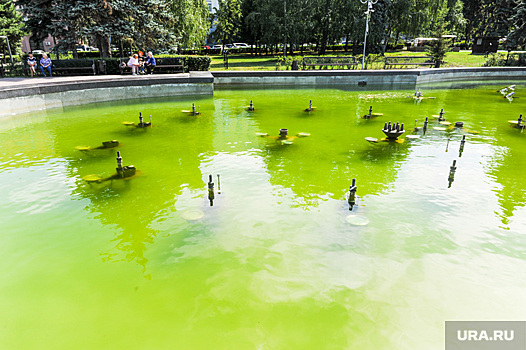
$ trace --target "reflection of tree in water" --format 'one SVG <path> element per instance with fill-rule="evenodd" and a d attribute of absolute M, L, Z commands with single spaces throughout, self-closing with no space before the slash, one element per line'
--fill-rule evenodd
<path fill-rule="evenodd" d="M 510 128 L 495 133 L 496 139 L 496 144 L 506 145 L 506 148 L 501 148 L 495 152 L 489 168 L 488 173 L 493 176 L 496 182 L 502 186 L 494 188 L 499 200 L 501 222 L 505 225 L 509 225 L 509 220 L 513 215 L 514 211 L 519 207 L 523 207 L 526 202 L 526 189 L 523 182 L 518 175 L 518 170 L 526 168 L 526 151 L 523 146 L 526 134 L 521 134 L 520 131 Z"/>
<path fill-rule="evenodd" d="M 80 152 L 72 153 L 70 144 L 57 137 L 56 147 L 61 153 L 70 155 L 69 170 L 70 175 L 79 178 L 74 194 L 90 200 L 90 204 L 86 209 L 93 213 L 104 225 L 114 228 L 115 235 L 114 240 L 116 249 L 102 254 L 104 261 L 136 261 L 145 271 L 148 260 L 145 255 L 148 245 L 154 241 L 159 231 L 151 227 L 154 220 L 173 208 L 177 196 L 181 194 L 184 188 L 195 189 L 204 187 L 200 169 L 200 155 L 211 150 L 212 126 L 209 120 L 203 117 L 193 123 L 172 117 L 162 120 L 160 117 L 152 130 L 140 130 L 136 134 L 127 130 L 128 138 L 119 128 L 121 144 L 120 148 L 91 151 L 87 153 Z M 96 173 L 108 175 L 115 173 L 116 163 L 116 150 L 121 150 L 125 165 L 134 164 L 141 174 L 131 179 L 118 180 L 89 184 L 79 179 L 84 175 Z M 63 131 L 57 130 L 56 135 L 63 135 Z M 98 139 L 94 138 L 95 145 Z"/>
<path fill-rule="evenodd" d="M 381 192 L 394 180 L 401 163 L 407 156 L 409 149 L 408 144 L 401 144 L 390 142 L 382 142 L 375 144 L 369 144 L 362 138 L 353 138 L 344 143 L 333 140 L 324 140 L 320 141 L 314 137 L 296 139 L 293 145 L 282 145 L 270 139 L 267 148 L 266 161 L 271 183 L 291 189 L 297 197 L 298 205 L 303 207 L 316 206 L 323 200 L 330 196 L 335 199 L 342 199 L 349 187 L 353 178 L 357 178 L 360 196 Z"/>
<path fill-rule="evenodd" d="M 408 142 L 400 143 L 390 141 L 388 142 L 381 142 L 369 144 L 368 148 L 360 152 L 359 163 L 361 167 L 360 178 L 362 179 L 361 186 L 361 190 L 366 194 L 376 194 L 388 188 L 389 184 L 393 182 L 402 163 L 408 156 L 410 149 L 410 145 Z"/>

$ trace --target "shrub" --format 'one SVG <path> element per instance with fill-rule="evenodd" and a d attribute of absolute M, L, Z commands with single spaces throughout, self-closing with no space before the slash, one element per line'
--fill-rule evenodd
<path fill-rule="evenodd" d="M 284 59 L 281 55 L 277 60 L 276 66 L 276 70 L 282 70 L 282 68 L 286 70 L 288 70 L 292 69 L 292 67 L 293 61 L 297 61 L 299 67 L 302 63 L 302 57 L 300 56 L 286 56 Z"/>
<path fill-rule="evenodd" d="M 102 61 L 105 62 L 106 68 L 106 74 L 109 75 L 113 75 L 120 74 L 119 64 L 120 62 L 120 58 L 116 57 L 111 57 L 113 58 L 98 58 L 97 62 L 98 61 Z"/>
<path fill-rule="evenodd" d="M 509 55 L 504 53 L 492 53 L 488 55 L 484 64 L 485 67 L 489 67 L 496 66 L 500 67 L 507 66 L 526 66 L 526 54 L 520 53 L 510 53 Z"/>
<path fill-rule="evenodd" d="M 95 59 L 100 58 L 100 52 L 98 51 L 80 51 L 82 52 L 77 52 L 79 60 L 80 59 Z"/>
<path fill-rule="evenodd" d="M 185 59 L 185 72 L 194 71 L 208 71 L 210 67 L 211 62 L 211 58 L 208 56 L 186 56 Z"/>
<path fill-rule="evenodd" d="M 487 56 L 487 57 L 485 62 L 483 66 L 488 67 L 501 66 L 505 66 L 506 64 L 506 55 L 502 53 L 492 53 Z"/>

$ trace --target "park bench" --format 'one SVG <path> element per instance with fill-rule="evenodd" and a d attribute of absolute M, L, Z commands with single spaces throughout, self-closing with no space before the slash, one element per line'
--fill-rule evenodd
<path fill-rule="evenodd" d="M 334 70 L 334 67 L 342 69 L 353 69 L 359 64 L 354 56 L 309 56 L 307 57 L 303 57 L 303 69 L 329 69 L 329 67 Z"/>
<path fill-rule="evenodd" d="M 430 56 L 385 56 L 385 62 L 384 69 L 388 69 L 393 66 L 400 66 L 401 69 L 405 66 L 425 66 L 434 67 L 435 63 L 434 58 Z"/>
<path fill-rule="evenodd" d="M 52 71 L 55 76 L 58 72 L 61 75 L 77 75 L 85 73 L 96 75 L 95 60 L 91 59 L 69 59 L 65 60 L 52 60 Z M 28 67 L 26 67 L 26 74 L 28 74 Z"/>
<path fill-rule="evenodd" d="M 164 57 L 162 58 L 156 58 L 156 65 L 153 71 L 155 73 L 162 73 L 179 72 L 184 73 L 184 68 L 185 62 L 184 57 Z M 121 58 L 119 65 L 120 73 L 123 74 L 129 72 L 131 73 L 131 68 L 126 65 L 130 58 Z"/>

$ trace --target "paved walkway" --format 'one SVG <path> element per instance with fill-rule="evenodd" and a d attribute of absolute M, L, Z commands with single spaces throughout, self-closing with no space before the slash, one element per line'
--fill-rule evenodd
<path fill-rule="evenodd" d="M 188 73 L 148 75 L 131 76 L 133 75 L 107 75 L 85 76 L 57 77 L 13 78 L 6 78 L 0 79 L 0 99 L 37 95 L 78 90 L 85 90 L 103 88 L 128 87 L 138 87 L 168 85 L 209 84 L 213 84 L 214 78 L 210 72 L 192 72 Z"/>
<path fill-rule="evenodd" d="M 161 80 L 172 79 L 177 80 L 182 78 L 186 79 L 192 76 L 203 76 L 199 73 L 210 73 L 208 72 L 192 72 L 190 73 L 169 74 L 155 75 L 141 75 L 137 76 L 127 75 L 97 75 L 93 76 L 47 77 L 43 77 L 39 76 L 34 78 L 6 78 L 0 79 L 0 90 L 7 90 L 27 87 L 60 85 L 63 84 L 79 83 L 102 82 L 114 81 L 118 82 L 139 81 L 148 81 L 153 82 L 157 80 Z"/>

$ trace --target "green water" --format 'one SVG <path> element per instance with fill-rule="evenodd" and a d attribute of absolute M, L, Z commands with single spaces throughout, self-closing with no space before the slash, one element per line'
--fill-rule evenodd
<path fill-rule="evenodd" d="M 526 310 L 522 297 L 526 291 L 526 193 L 523 176 L 526 163 L 526 135 L 506 122 L 526 113 L 526 86 L 519 86 L 512 104 L 495 92 L 502 86 L 488 86 L 474 89 L 425 91 L 425 95 L 437 97 L 415 104 L 408 91 L 352 92 L 334 89 L 216 91 L 214 97 L 206 96 L 104 103 L 3 118 L 0 127 L 0 349 L 443 349 L 445 320 L 523 320 Z M 419 126 L 443 107 L 448 121 L 464 121 L 464 130 L 437 131 L 435 119 L 421 138 L 400 143 L 368 143 L 364 137 L 382 138 L 384 121 L 403 122 L 410 135 L 416 118 Z M 135 178 L 89 185 L 81 178 L 89 174 L 115 174 L 117 149 L 121 152 L 125 165 L 134 164 L 141 173 Z M 255 133 L 279 134 L 279 128 L 288 128 L 291 136 L 303 131 L 312 135 L 284 145 Z M 122 125 L 124 121 L 138 121 L 138 114 L 152 115 L 154 127 L 145 130 Z M 122 146 L 109 150 L 77 151 L 75 146 L 95 146 L 116 138 Z M 345 198 L 353 177 L 358 185 L 356 204 L 351 212 Z M 208 174 L 213 174 L 216 193 L 212 208 L 208 199 Z M 383 116 L 369 120 L 360 118 L 372 104 Z M 195 117 L 180 112 L 191 108 L 192 101 L 199 105 L 202 115 Z M 367 218 L 368 225 L 353 226 L 349 214 Z M 448 176 L 453 159 L 458 161 L 454 181 L 449 185 Z M 257 110 L 252 114 L 244 110 L 252 98 Z M 467 135 L 463 154 L 459 155 L 461 135 Z M 312 98 L 315 112 L 303 112 Z M 217 193 L 219 173 L 221 193 Z"/>

